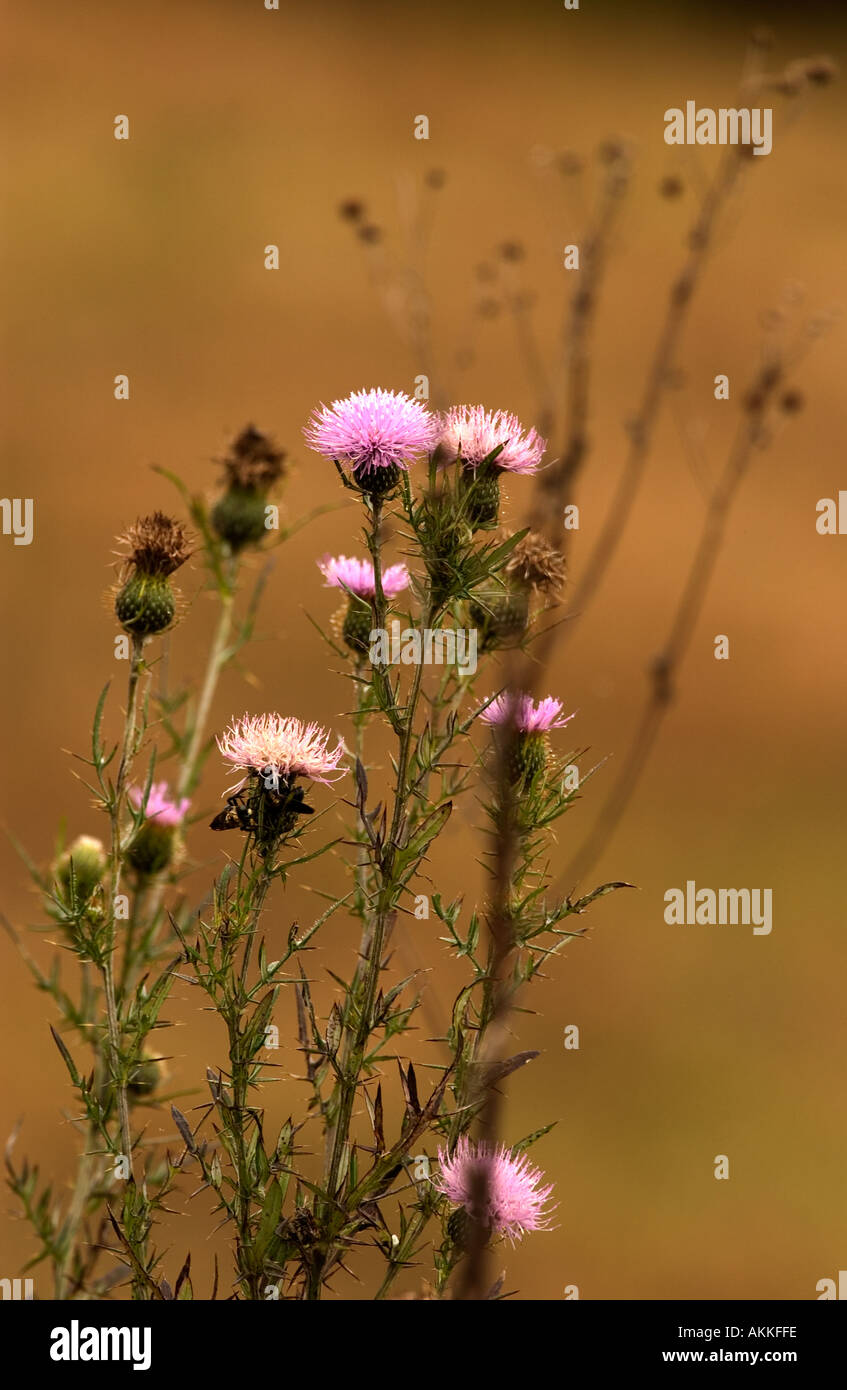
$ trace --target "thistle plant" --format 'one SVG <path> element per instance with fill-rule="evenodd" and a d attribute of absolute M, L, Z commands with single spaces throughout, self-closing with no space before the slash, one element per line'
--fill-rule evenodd
<path fill-rule="evenodd" d="M 232 1288 L 237 1299 L 321 1299 L 366 1243 L 380 1251 L 385 1269 L 372 1294 L 386 1298 L 403 1270 L 429 1259 L 432 1296 L 457 1296 L 474 1246 L 547 1229 L 552 1187 L 524 1152 L 546 1129 L 507 1145 L 478 1130 L 488 1085 L 530 1060 L 530 1053 L 492 1062 L 490 1030 L 497 1029 L 503 1004 L 501 945 L 489 922 L 496 905 L 495 879 L 480 905 L 431 893 L 432 926 L 467 971 L 434 1060 L 417 1040 L 417 1014 L 425 1003 L 415 970 L 401 969 L 430 860 L 460 798 L 479 808 L 493 852 L 505 835 L 517 846 L 508 892 L 510 999 L 581 929 L 570 924 L 608 884 L 576 902 L 550 899 L 545 885 L 553 828 L 575 798 L 550 739 L 570 723 L 557 697 L 539 702 L 508 687 L 495 663 L 504 632 L 528 652 L 565 579 L 562 558 L 541 536 L 501 527 L 506 474 L 518 485 L 540 466 L 545 441 L 508 413 L 461 406 L 441 417 L 399 392 L 370 389 L 317 409 L 304 434 L 357 498 L 363 553 L 316 558 L 316 575 L 343 594 L 343 613 L 323 635 L 343 667 L 338 676 L 339 727 L 333 731 L 283 709 L 250 710 L 208 727 L 219 673 L 251 636 L 262 586 L 249 600 L 240 628 L 234 616 L 246 554 L 265 547 L 265 497 L 281 475 L 282 452 L 250 426 L 237 438 L 225 464 L 224 491 L 211 506 L 179 488 L 190 510 L 186 523 L 157 512 L 130 528 L 114 611 L 131 644 L 125 722 L 116 748 L 103 737 L 108 689 L 100 697 L 87 767 L 108 835 L 79 835 L 36 880 L 78 966 L 77 990 L 28 962 L 60 1013 L 54 1035 L 74 1089 L 82 1149 L 76 1186 L 67 1204 L 28 1164 L 9 1162 L 9 1180 L 33 1226 L 59 1296 L 194 1297 L 189 1259 L 171 1276 L 155 1237 L 176 1189 L 212 1191 L 216 1217 L 231 1230 Z M 169 1074 L 164 1006 L 177 979 L 201 993 L 220 1025 L 220 1052 L 209 1058 L 202 1095 L 187 1115 L 172 1103 L 174 1138 L 165 1146 L 145 1140 L 144 1110 L 164 1103 Z M 194 612 L 180 612 L 169 580 L 195 547 L 221 611 L 200 689 L 177 694 L 152 684 L 155 641 Z M 289 1117 L 275 1133 L 265 1126 L 266 1042 L 285 990 L 292 996 L 308 1104 L 292 1093 Z M 287 923 L 285 886 L 308 881 L 324 855 L 345 865 L 349 885 L 305 928 Z M 472 671 L 422 656 L 421 633 L 431 645 L 480 618 L 482 663 Z M 228 785 L 212 821 L 198 825 L 193 801 L 203 761 L 211 750 Z M 359 951 L 349 959 L 320 959 L 321 928 L 338 913 L 358 924 Z M 186 865 L 211 857 L 213 879 L 198 903 L 180 888 Z M 373 646 L 400 608 L 413 659 Z M 387 736 L 393 744 L 392 775 L 374 791 L 370 749 Z M 396 1068 L 404 1101 L 398 1111 L 383 1081 Z M 324 971 L 339 990 L 326 1009 L 320 1004 Z"/>
<path fill-rule="evenodd" d="M 510 238 L 474 273 L 486 289 L 478 317 L 506 309 L 536 401 L 534 426 L 503 406 L 447 400 L 419 266 L 378 282 L 423 378 L 437 382 L 438 411 L 397 389 L 364 388 L 315 409 L 303 431 L 317 479 L 330 483 L 351 524 L 342 555 L 314 553 L 314 602 L 328 609 L 318 622 L 336 713 L 330 728 L 291 708 L 286 682 L 222 708 L 219 684 L 254 639 L 260 614 L 271 635 L 293 616 L 272 576 L 275 549 L 329 506 L 282 524 L 278 499 L 289 472 L 288 453 L 254 424 L 244 426 L 224 454 L 213 496 L 194 496 L 176 474 L 157 470 L 176 490 L 180 505 L 140 516 L 119 536 L 117 577 L 108 603 L 126 673 L 121 690 L 93 685 L 91 745 L 75 759 L 92 801 L 86 823 L 21 857 L 36 887 L 54 956 L 46 970 L 13 927 L 21 957 L 52 1011 L 51 1032 L 68 1079 L 78 1161 L 69 1192 L 7 1145 L 7 1181 L 33 1234 L 32 1266 L 48 1272 L 56 1299 L 315 1301 L 344 1292 L 343 1276 L 367 1270 L 369 1296 L 382 1301 L 406 1283 L 422 1298 L 499 1299 L 503 1285 L 490 1271 L 492 1250 L 546 1233 L 568 1210 L 560 1175 L 542 1166 L 552 1116 L 540 1112 L 530 1134 L 508 1133 L 502 1091 L 538 1055 L 511 1040 L 515 1015 L 601 898 L 630 885 L 615 880 L 586 889 L 584 879 L 632 795 L 673 695 L 739 488 L 778 420 L 804 405 L 791 376 L 804 348 L 769 341 L 743 395 L 737 435 L 712 491 L 666 640 L 650 668 L 646 708 L 594 832 L 562 875 L 563 818 L 591 788 L 583 751 L 567 744 L 577 717 L 547 668 L 566 618 L 581 620 L 609 570 L 646 475 L 662 407 L 682 374 L 677 362 L 708 259 L 719 250 L 725 212 L 758 163 L 745 148 L 728 144 L 700 192 L 627 434 L 622 468 L 574 589 L 567 588 L 570 534 L 564 523 L 591 455 L 592 346 L 611 248 L 635 167 L 626 143 L 609 139 L 598 150 L 594 204 L 577 236 L 581 258 L 569 283 L 561 339 L 547 364 L 523 281 L 523 243 Z M 460 805 L 479 833 L 483 881 L 477 899 L 436 889 L 434 865 Z M 764 72 L 759 41 L 740 96 L 788 103 L 836 76 L 828 58 Z M 172 1024 L 190 1025 L 176 983 L 216 1024 L 204 1071 L 173 1094 Z M 229 1262 L 201 1287 L 174 1210 L 203 1194 L 212 1233 L 226 1230 Z M 436 939 L 463 982 L 431 1026 L 432 994 L 416 963 L 421 938 Z M 171 658 L 211 606 L 215 612 L 205 661 L 183 685 L 171 684 Z M 340 209 L 370 255 L 387 233 L 351 198 Z M 291 1017 L 297 1076 L 283 1075 L 268 1039 Z M 285 896 L 293 885 L 313 892 L 322 910 L 302 925 Z M 219 800 L 213 811 L 200 807 L 205 768 L 217 773 Z M 577 155 L 549 152 L 565 181 L 582 176 Z M 150 1134 L 150 1112 L 162 1109 L 172 1127 L 161 1142 Z M 666 201 L 692 191 L 674 174 L 659 184 Z M 270 1123 L 269 1083 L 282 1090 L 282 1120 Z M 445 186 L 443 170 L 423 176 L 424 200 Z M 331 954 L 325 928 L 333 918 L 348 930 Z M 458 662 L 458 635 L 472 637 L 473 663 Z M 325 589 L 339 590 L 340 612 L 330 615 Z M 425 216 L 410 241 L 423 253 Z"/>

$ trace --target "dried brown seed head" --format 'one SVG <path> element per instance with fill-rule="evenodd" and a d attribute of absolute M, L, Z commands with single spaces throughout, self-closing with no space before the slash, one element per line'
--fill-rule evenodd
<path fill-rule="evenodd" d="M 661 196 L 670 199 L 678 198 L 684 191 L 684 185 L 682 180 L 676 176 L 666 176 L 660 181 L 659 190 Z"/>
<path fill-rule="evenodd" d="M 146 574 L 162 577 L 168 576 L 184 564 L 191 554 L 190 539 L 184 525 L 159 510 L 149 515 L 138 519 L 119 540 L 119 544 L 125 547 L 123 558 L 126 565 Z"/>
<path fill-rule="evenodd" d="M 564 558 L 558 549 L 552 546 L 538 533 L 530 531 L 516 546 L 505 566 L 505 572 L 525 585 L 551 597 L 557 597 L 563 590 L 566 580 L 566 567 Z"/>
<path fill-rule="evenodd" d="M 227 481 L 229 485 L 245 490 L 266 492 L 285 472 L 285 452 L 277 447 L 271 437 L 262 433 L 250 424 L 240 433 L 231 446 L 229 453 L 223 461 Z"/>
<path fill-rule="evenodd" d="M 805 65 L 804 75 L 809 82 L 815 85 L 826 85 L 837 78 L 839 71 L 837 64 L 827 54 L 811 58 Z"/>
<path fill-rule="evenodd" d="M 523 260 L 526 254 L 524 246 L 518 241 L 511 240 L 502 243 L 499 248 L 499 253 L 503 260 L 513 262 L 517 262 Z"/>
<path fill-rule="evenodd" d="M 557 163 L 559 171 L 563 176 L 568 177 L 574 176 L 582 172 L 583 166 L 583 161 L 577 154 L 571 151 L 564 151 L 557 156 Z"/>

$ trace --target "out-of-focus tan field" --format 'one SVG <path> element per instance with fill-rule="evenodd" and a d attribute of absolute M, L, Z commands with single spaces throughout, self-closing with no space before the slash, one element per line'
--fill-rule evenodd
<path fill-rule="evenodd" d="M 71 835 L 102 832 L 69 752 L 86 752 L 96 697 L 111 676 L 110 731 L 116 738 L 126 670 L 112 658 L 115 623 L 105 599 L 116 536 L 141 512 L 180 505 L 156 463 L 212 495 L 227 442 L 249 420 L 274 434 L 295 463 L 284 501 L 289 521 L 318 504 L 344 502 L 278 549 L 255 644 L 224 680 L 213 709 L 216 728 L 248 708 L 312 717 L 349 736 L 349 689 L 305 613 L 325 623 L 336 608 L 313 563 L 324 551 L 359 553 L 359 518 L 331 467 L 307 450 L 300 431 L 313 406 L 370 384 L 408 390 L 430 364 L 398 334 L 370 284 L 368 267 L 403 252 L 402 211 L 418 195 L 429 199 L 425 279 L 433 301 L 434 380 L 448 398 L 514 410 L 531 424 L 537 398 L 510 314 L 479 309 L 501 291 L 475 273 L 509 239 L 527 248 L 516 272 L 536 295 L 534 327 L 550 366 L 571 281 L 561 251 L 583 233 L 604 137 L 631 140 L 636 178 L 616 234 L 592 356 L 591 435 L 572 570 L 578 576 L 624 463 L 626 438 L 692 216 L 718 151 L 665 146 L 662 113 L 673 105 L 732 105 L 748 27 L 742 12 L 702 6 L 413 6 L 313 3 L 270 12 L 251 2 L 9 5 L 3 95 L 5 140 L 3 496 L 35 499 L 35 537 L 29 548 L 0 539 L 4 633 L 2 818 L 40 863 L 48 863 L 60 817 Z M 744 484 L 674 705 L 634 802 L 584 889 L 611 878 L 638 885 L 593 907 L 588 939 L 570 944 L 514 1022 L 515 1044 L 542 1054 L 508 1082 L 504 1138 L 559 1121 L 532 1153 L 557 1188 L 556 1228 L 497 1256 L 519 1298 L 557 1299 L 573 1284 L 584 1298 L 808 1298 L 845 1263 L 845 762 L 847 537 L 816 534 L 816 502 L 846 488 L 843 327 L 837 324 L 796 366 L 806 408 L 782 422 Z M 605 764 L 561 826 L 555 861 L 562 866 L 589 829 L 637 724 L 649 658 L 660 648 L 704 512 L 704 490 L 722 468 L 763 339 L 762 319 L 793 285 L 788 335 L 845 299 L 844 82 L 774 106 L 774 153 L 754 160 L 726 216 L 691 313 L 678 363 L 686 380 L 666 401 L 633 519 L 598 598 L 550 671 L 549 688 L 577 712 L 572 738 Z M 0 939 L 0 1132 L 24 1117 L 18 1148 L 68 1183 L 76 1151 L 63 1065 L 47 1029 L 53 1015 L 5 936 Z M 667 926 L 662 895 L 690 878 L 702 887 L 772 887 L 774 928 Z M 225 1036 L 185 984 L 169 1002 L 172 1086 L 184 1111 L 200 1101 L 205 1068 L 225 1059 Z M 430 868 L 436 891 L 481 896 L 479 805 L 467 799 Z M 422 1058 L 442 1055 L 425 1041 L 463 982 L 431 922 L 407 922 L 414 958 L 430 967 L 430 1013 L 412 1039 Z M 192 1248 L 198 1297 L 212 1288 L 209 1203 L 186 1203 L 160 1234 L 170 1278 Z M 214 614 L 195 567 L 179 579 L 190 608 L 170 641 L 172 680 L 200 672 Z M 805 6 L 777 21 L 773 65 L 840 48 L 836 21 Z M 208 763 L 189 851 L 208 876 L 223 848 L 206 826 L 229 781 L 216 756 Z M 2 841 L 2 911 L 19 926 L 46 921 L 18 858 Z M 287 1012 L 282 1011 L 280 1080 L 266 1095 L 275 1121 L 306 1102 Z M 7 1194 L 0 1204 L 0 1275 L 15 1274 L 34 1247 Z M 271 947 L 322 904 L 300 881 L 267 914 Z M 352 969 L 356 926 L 339 913 L 311 967 Z M 361 197 L 384 237 L 371 256 L 336 212 L 344 197 Z M 584 155 L 585 179 L 563 178 L 544 150 Z M 313 887 L 342 887 L 342 869 L 329 865 L 312 874 Z M 530 483 L 511 484 L 509 517 L 518 522 Z M 669 173 L 683 179 L 682 197 L 661 198 L 657 185 Z M 150 1111 L 151 1136 L 173 1132 L 165 1109 Z M 335 1285 L 347 1297 L 368 1296 L 369 1278 Z M 730 402 L 713 399 L 715 374 L 729 374 Z M 129 374 L 130 401 L 113 399 L 115 374 Z M 112 139 L 115 115 L 129 115 L 130 141 Z M 730 661 L 713 659 L 715 634 L 730 637 Z M 444 188 L 421 192 L 430 169 L 444 170 Z M 430 140 L 412 138 L 417 114 L 429 115 Z M 713 1178 L 717 1154 L 730 1157 L 730 1181 Z M 263 268 L 267 244 L 280 246 L 280 270 Z M 579 1051 L 562 1046 L 569 1024 L 580 1026 Z"/>

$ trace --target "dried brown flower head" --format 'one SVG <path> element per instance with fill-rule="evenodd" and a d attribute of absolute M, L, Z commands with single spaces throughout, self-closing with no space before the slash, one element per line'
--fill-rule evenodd
<path fill-rule="evenodd" d="M 569 151 L 564 151 L 557 156 L 557 163 L 559 171 L 563 176 L 568 177 L 574 176 L 582 172 L 583 168 L 583 161 L 576 153 Z"/>
<path fill-rule="evenodd" d="M 145 574 L 163 577 L 170 575 L 184 564 L 191 554 L 190 539 L 184 525 L 159 510 L 149 515 L 138 519 L 119 540 L 119 544 L 125 547 L 124 561 L 125 565 Z"/>
<path fill-rule="evenodd" d="M 555 598 L 562 592 L 566 581 L 566 566 L 564 558 L 558 549 L 552 546 L 538 533 L 530 531 L 515 547 L 505 567 L 506 573 L 528 587 Z"/>
<path fill-rule="evenodd" d="M 671 199 L 679 197 L 684 192 L 684 185 L 682 180 L 676 176 L 670 175 L 663 178 L 659 185 L 659 191 L 661 196 Z"/>
<path fill-rule="evenodd" d="M 266 492 L 284 473 L 285 451 L 277 448 L 273 440 L 250 424 L 235 439 L 223 464 L 229 485 L 241 489 Z"/>
<path fill-rule="evenodd" d="M 822 55 L 810 59 L 805 66 L 804 75 L 809 82 L 815 85 L 826 85 L 835 79 L 838 75 L 838 67 L 834 60 L 827 55 Z"/>
<path fill-rule="evenodd" d="M 808 59 L 796 60 L 788 65 L 777 85 L 784 95 L 797 95 L 806 83 L 818 86 L 829 85 L 838 75 L 838 66 L 828 55 L 821 55 Z"/>
<path fill-rule="evenodd" d="M 617 138 L 612 138 L 602 141 L 597 150 L 597 156 L 600 163 L 604 165 L 613 165 L 625 157 L 626 149 L 623 141 Z"/>
<path fill-rule="evenodd" d="M 522 261 L 525 257 L 525 249 L 522 243 L 514 240 L 509 240 L 501 244 L 499 248 L 499 253 L 503 260 L 514 262 Z"/>

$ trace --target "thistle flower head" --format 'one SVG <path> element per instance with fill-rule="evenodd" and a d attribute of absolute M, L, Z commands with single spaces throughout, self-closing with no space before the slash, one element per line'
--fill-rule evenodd
<path fill-rule="evenodd" d="M 496 469 L 521 474 L 531 474 L 537 471 L 547 443 L 533 428 L 525 432 L 516 415 L 503 411 L 489 412 L 482 406 L 463 405 L 451 408 L 442 416 L 440 442 L 451 460 L 459 458 L 468 469 L 477 469 L 499 446 L 503 446 L 492 463 Z"/>
<path fill-rule="evenodd" d="M 170 575 L 187 560 L 190 554 L 189 541 L 183 524 L 158 511 L 136 521 L 119 541 L 125 548 L 122 554 L 123 564 L 117 586 L 113 593 L 115 615 L 126 632 L 143 641 L 166 631 L 173 623 L 176 612 L 176 600 L 170 584 Z"/>
<path fill-rule="evenodd" d="M 514 1244 L 527 1232 L 550 1229 L 548 1203 L 553 1190 L 552 1185 L 544 1183 L 544 1173 L 529 1162 L 525 1154 L 516 1155 L 501 1145 L 475 1144 L 463 1136 L 450 1156 L 442 1147 L 438 1151 L 440 1173 L 433 1181 L 437 1189 L 476 1220 L 481 1220 L 496 1235 L 504 1235 Z M 480 1208 L 481 1195 L 484 1190 L 484 1206 Z"/>
<path fill-rule="evenodd" d="M 227 455 L 223 461 L 226 482 L 232 487 L 246 490 L 265 492 L 284 474 L 285 451 L 278 449 L 272 439 L 249 424 L 234 440 Z"/>
<path fill-rule="evenodd" d="M 561 716 L 562 702 L 552 697 L 546 697 L 536 704 L 529 695 L 505 691 L 480 712 L 480 719 L 489 725 L 511 727 L 521 734 L 544 733 L 551 729 L 564 727 L 574 715 Z"/>
<path fill-rule="evenodd" d="M 247 773 L 267 774 L 269 770 L 286 779 L 301 776 L 326 784 L 344 775 L 347 769 L 337 767 L 347 750 L 341 740 L 333 750 L 329 748 L 330 733 L 315 723 L 305 724 L 295 717 L 285 717 L 275 713 L 259 716 L 245 715 L 231 724 L 217 742 L 223 757 L 235 767 Z"/>
<path fill-rule="evenodd" d="M 189 798 L 172 798 L 169 794 L 167 781 L 151 784 L 145 805 L 143 789 L 133 788 L 129 791 L 129 800 L 137 811 L 143 810 L 145 821 L 155 821 L 159 826 L 174 827 L 181 824 L 191 804 Z"/>
<path fill-rule="evenodd" d="M 376 388 L 356 392 L 316 411 L 304 430 L 305 439 L 312 449 L 356 474 L 360 482 L 382 469 L 407 469 L 410 464 L 434 448 L 438 437 L 438 422 L 423 405 L 403 393 Z"/>
<path fill-rule="evenodd" d="M 525 586 L 554 597 L 560 594 L 565 584 L 566 576 L 565 560 L 560 551 L 535 532 L 530 531 L 516 545 L 505 566 L 506 573 Z"/>
<path fill-rule="evenodd" d="M 369 560 L 343 556 L 333 557 L 327 555 L 317 562 L 327 586 L 345 589 L 364 599 L 370 599 L 375 593 L 375 580 L 373 563 Z M 410 577 L 407 567 L 401 563 L 383 569 L 381 576 L 383 593 L 391 600 L 408 587 Z"/>
<path fill-rule="evenodd" d="M 187 560 L 191 552 L 186 529 L 183 524 L 169 517 L 160 511 L 138 519 L 118 541 L 125 547 L 124 559 L 126 564 L 141 574 L 161 578 L 169 576 Z"/>

